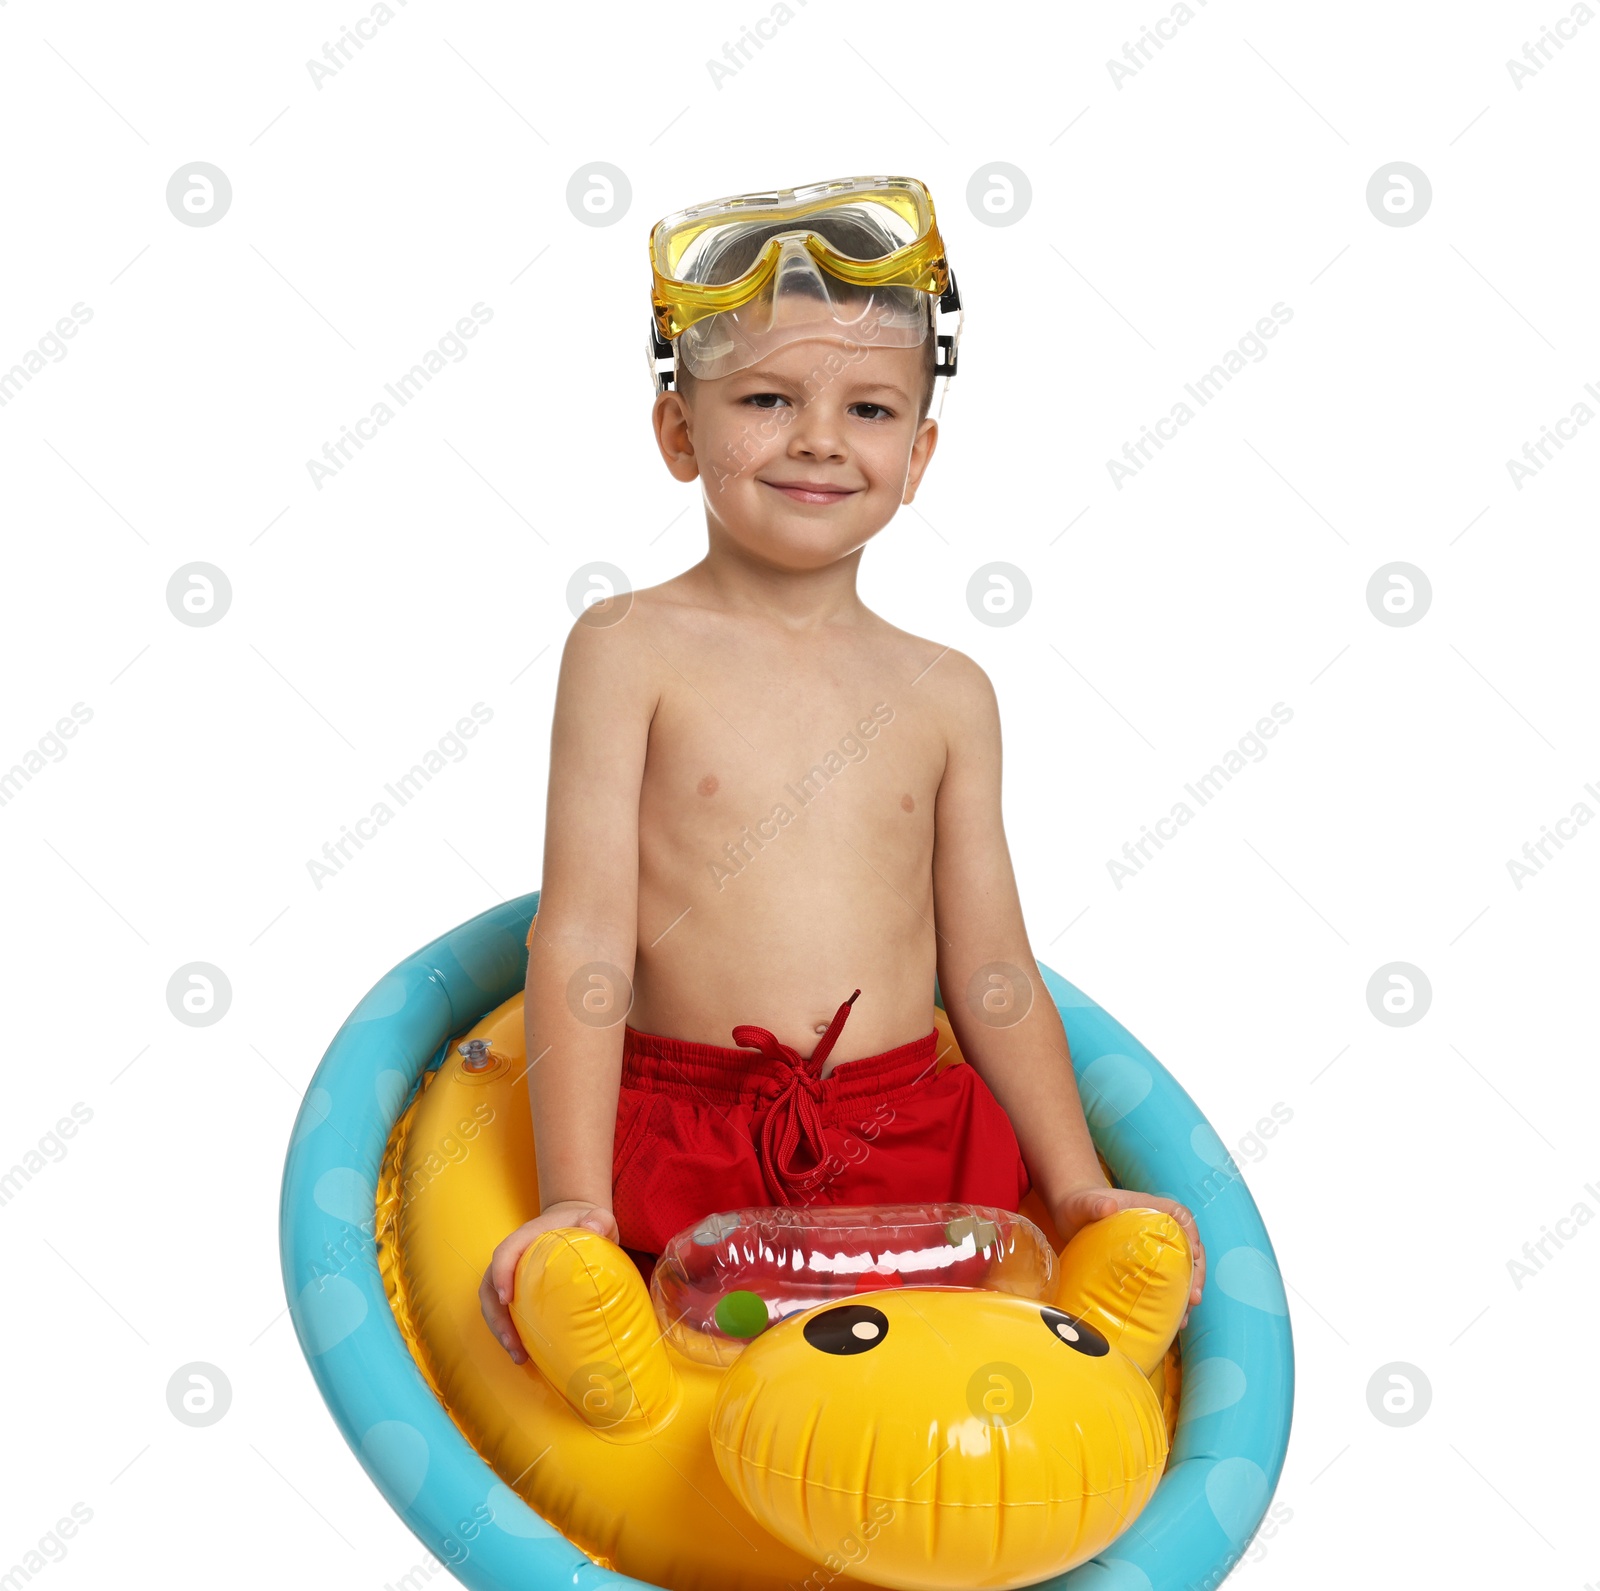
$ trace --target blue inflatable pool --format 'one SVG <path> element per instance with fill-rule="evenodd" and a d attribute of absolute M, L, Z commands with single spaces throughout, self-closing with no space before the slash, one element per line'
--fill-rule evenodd
<path fill-rule="evenodd" d="M 428 1549 L 473 1591 L 511 1591 L 641 1585 L 596 1565 L 524 1504 L 478 1456 L 438 1402 L 400 1334 L 379 1272 L 374 1234 L 378 1178 L 390 1132 L 429 1069 L 442 1062 L 451 1041 L 522 988 L 526 973 L 525 937 L 539 900 L 536 892 L 495 907 L 428 944 L 387 974 L 356 1007 L 332 1041 L 301 1106 L 288 1151 L 281 1196 L 281 1266 L 294 1325 L 314 1378 L 342 1433 L 384 1496 Z M 1041 964 L 1040 970 L 1064 1022 L 1092 1135 L 1119 1182 L 1183 1201 L 1195 1211 L 1209 1259 L 1206 1291 L 1181 1338 L 1182 1383 L 1175 1441 L 1157 1493 L 1134 1525 L 1100 1557 L 1043 1584 L 1060 1591 L 1212 1591 L 1238 1561 L 1268 1508 L 1286 1453 L 1293 1398 L 1293 1355 L 1285 1289 L 1261 1217 L 1227 1149 L 1184 1090 L 1131 1034 L 1073 985 Z"/>

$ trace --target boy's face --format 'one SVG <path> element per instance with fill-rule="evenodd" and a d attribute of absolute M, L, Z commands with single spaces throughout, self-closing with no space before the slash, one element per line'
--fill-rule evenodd
<path fill-rule="evenodd" d="M 653 417 L 658 443 L 672 475 L 683 481 L 702 479 L 710 526 L 764 561 L 795 569 L 820 568 L 856 550 L 886 525 L 900 505 L 911 502 L 937 441 L 937 421 L 917 418 L 925 379 L 926 348 L 885 347 L 847 339 L 824 303 L 800 300 L 783 305 L 779 321 L 751 343 L 758 356 L 753 364 L 726 377 L 694 382 L 689 397 L 671 390 L 657 396 Z"/>

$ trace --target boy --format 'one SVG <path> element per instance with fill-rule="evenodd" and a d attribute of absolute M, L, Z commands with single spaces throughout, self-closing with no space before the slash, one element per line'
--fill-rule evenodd
<path fill-rule="evenodd" d="M 926 190 L 911 178 L 860 178 L 697 206 L 664 219 L 652 232 L 656 355 L 675 359 L 652 411 L 657 445 L 676 480 L 703 482 L 709 546 L 703 561 L 665 583 L 595 604 L 571 628 L 562 659 L 554 717 L 541 904 L 531 934 L 525 1013 L 541 1211 L 498 1246 L 479 1290 L 483 1316 L 517 1363 L 526 1359 L 508 1309 L 518 1258 L 541 1231 L 585 1225 L 626 1246 L 646 1273 L 669 1237 L 713 1211 L 749 1205 L 974 1202 L 1015 1210 L 1032 1184 L 1065 1241 L 1084 1224 L 1135 1204 L 1171 1212 L 1185 1227 L 1196 1256 L 1191 1305 L 1200 1301 L 1206 1259 L 1192 1215 L 1173 1201 L 1106 1185 L 1087 1131 L 1062 1025 L 1029 949 L 1002 824 L 999 714 L 988 676 L 966 655 L 898 629 L 865 608 L 855 590 L 862 549 L 914 495 L 936 448 L 933 381 L 954 374 L 955 338 L 935 336 L 935 307 L 960 309 Z M 935 975 L 966 1064 L 938 1069 L 932 1014 Z"/>

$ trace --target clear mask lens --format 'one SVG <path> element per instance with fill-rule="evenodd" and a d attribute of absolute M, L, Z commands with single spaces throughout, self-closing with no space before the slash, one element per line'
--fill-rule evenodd
<path fill-rule="evenodd" d="M 757 296 L 738 308 L 711 315 L 687 328 L 678 339 L 678 355 L 690 374 L 700 379 L 714 379 L 750 366 L 784 344 L 801 339 L 824 338 L 857 346 L 916 347 L 932 332 L 933 299 L 927 294 L 908 287 L 849 287 L 820 268 L 799 234 L 782 239 L 775 273 Z"/>

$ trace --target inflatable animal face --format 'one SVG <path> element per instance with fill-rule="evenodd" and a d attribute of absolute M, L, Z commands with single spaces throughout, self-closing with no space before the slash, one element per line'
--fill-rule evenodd
<path fill-rule="evenodd" d="M 786 1318 L 760 1335 L 721 1373 L 709 1405 L 681 1394 L 692 1367 L 664 1343 L 640 1275 L 622 1251 L 592 1232 L 573 1228 L 546 1234 L 525 1253 L 518 1272 L 512 1312 L 535 1364 L 597 1441 L 621 1444 L 651 1442 L 670 1428 L 682 1448 L 684 1415 L 704 1421 L 702 1463 L 722 1479 L 749 1519 L 802 1557 L 858 1584 L 928 1591 L 946 1587 L 1018 1587 L 1061 1572 L 1095 1555 L 1131 1525 L 1156 1488 L 1167 1454 L 1166 1423 L 1147 1376 L 1160 1363 L 1187 1303 L 1193 1258 L 1181 1226 L 1154 1210 L 1128 1210 L 1083 1229 L 1063 1251 L 1053 1300 L 1028 1298 L 983 1289 L 914 1286 L 871 1291 Z"/>
<path fill-rule="evenodd" d="M 756 1340 L 727 1373 L 712 1419 L 713 1456 L 731 1491 L 760 1523 L 797 1550 L 823 1560 L 861 1530 L 867 1500 L 888 1506 L 863 1567 L 874 1583 L 896 1587 L 1014 1585 L 1077 1561 L 1117 1536 L 1153 1493 L 1167 1452 L 1160 1406 L 1140 1368 L 1082 1316 L 1024 1299 L 986 1292 L 900 1290 L 822 1309 Z"/>

